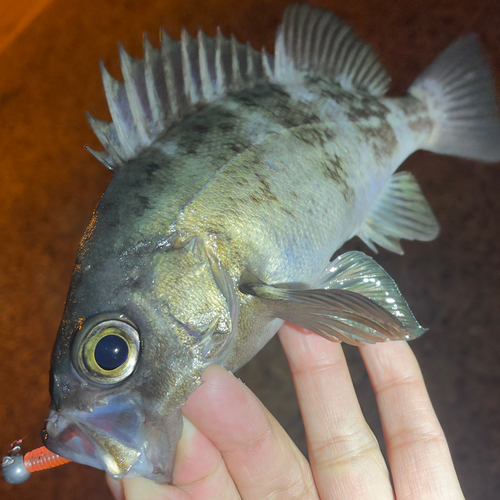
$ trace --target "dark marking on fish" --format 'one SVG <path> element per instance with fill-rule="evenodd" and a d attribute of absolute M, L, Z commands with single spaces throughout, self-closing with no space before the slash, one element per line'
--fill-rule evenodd
<path fill-rule="evenodd" d="M 293 218 L 297 218 L 296 217 L 295 213 L 294 213 L 285 207 L 280 204 L 279 207 L 281 210 L 289 216 Z"/>
<path fill-rule="evenodd" d="M 405 117 L 410 118 L 416 115 L 423 114 L 428 114 L 428 107 L 425 102 L 414 97 L 410 95 L 399 99 L 399 109 L 404 113 Z"/>
<path fill-rule="evenodd" d="M 435 123 L 428 117 L 421 116 L 414 119 L 408 120 L 408 125 L 411 130 L 417 133 L 429 132 L 429 134 L 435 125 Z"/>
<path fill-rule="evenodd" d="M 272 123 L 278 124 L 287 129 L 310 123 L 317 123 L 321 121 L 319 117 L 311 111 L 309 104 L 292 100 L 290 95 L 282 86 L 272 84 L 270 85 L 258 85 L 253 88 L 245 90 L 231 97 L 234 103 L 243 109 L 252 113 L 257 110 L 259 114 L 265 117 Z"/>
<path fill-rule="evenodd" d="M 210 127 L 207 123 L 199 122 L 200 121 L 193 123 L 192 128 L 193 132 L 203 135 L 209 132 L 210 131 Z"/>
<path fill-rule="evenodd" d="M 146 165 L 145 170 L 147 181 L 151 183 L 154 179 L 155 174 L 160 168 L 160 167 L 157 163 L 151 162 Z"/>
<path fill-rule="evenodd" d="M 426 102 L 410 95 L 400 99 L 399 109 L 403 112 L 408 122 L 408 127 L 413 131 L 417 133 L 431 132 L 435 125 L 434 121 L 430 118 L 429 110 Z"/>
<path fill-rule="evenodd" d="M 136 216 L 141 217 L 144 215 L 144 212 L 153 208 L 150 202 L 149 197 L 135 193 L 134 198 L 134 202 L 133 206 L 132 211 Z"/>
<path fill-rule="evenodd" d="M 232 122 L 230 121 L 226 122 L 222 121 L 216 124 L 217 129 L 223 132 L 229 132 L 233 130 L 234 130 L 234 126 Z"/>
<path fill-rule="evenodd" d="M 371 96 L 365 96 L 351 95 L 344 93 L 346 94 L 341 94 L 343 103 L 345 107 L 347 118 L 354 123 L 358 123 L 375 117 L 382 121 L 387 121 L 387 117 L 390 112 L 387 107 Z"/>
<path fill-rule="evenodd" d="M 353 190 L 347 181 L 347 175 L 342 165 L 342 161 L 338 155 L 329 155 L 327 152 L 326 159 L 321 164 L 326 178 L 334 181 L 339 187 L 340 191 L 346 202 L 353 198 Z"/>
<path fill-rule="evenodd" d="M 259 109 L 260 105 L 256 99 L 255 100 L 255 95 L 251 95 L 253 94 L 247 91 L 249 90 L 244 90 L 233 97 L 236 101 L 240 103 L 249 108 L 252 108 Z"/>
<path fill-rule="evenodd" d="M 258 173 L 257 172 L 257 177 L 261 186 L 259 186 L 262 194 L 268 201 L 278 201 L 278 199 L 271 190 L 271 187 L 269 183 L 266 179 L 265 177 Z"/>
<path fill-rule="evenodd" d="M 324 149 L 327 143 L 332 141 L 334 137 L 332 130 L 319 129 L 315 127 L 309 126 L 305 126 L 303 127 L 298 127 L 290 131 L 293 136 L 299 140 L 310 146 L 315 147 L 319 146 Z"/>
<path fill-rule="evenodd" d="M 383 164 L 387 159 L 387 158 L 392 156 L 395 150 L 398 146 L 398 142 L 392 126 L 384 119 L 378 125 L 374 126 L 358 123 L 357 126 L 366 141 L 369 142 L 374 152 L 375 157 L 377 161 Z"/>
<path fill-rule="evenodd" d="M 343 89 L 341 85 L 336 82 L 320 77 L 315 76 L 313 77 L 306 77 L 307 84 L 313 86 L 313 91 L 318 94 L 320 98 L 330 100 L 336 102 L 344 112 L 348 121 L 357 124 L 375 118 L 381 120 L 387 120 L 387 116 L 390 114 L 390 110 L 376 97 L 359 89 L 347 91 Z"/>

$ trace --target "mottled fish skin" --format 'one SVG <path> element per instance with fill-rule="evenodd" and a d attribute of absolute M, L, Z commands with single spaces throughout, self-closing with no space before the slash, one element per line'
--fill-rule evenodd
<path fill-rule="evenodd" d="M 127 293 L 132 283 L 144 294 L 144 261 L 174 233 L 186 241 L 195 236 L 212 240 L 217 257 L 237 280 L 246 268 L 267 283 L 299 282 L 310 283 L 319 275 L 335 250 L 356 233 L 374 199 L 400 164 L 432 130 L 432 123 L 428 118 L 424 127 L 416 129 L 411 125 L 425 110 L 424 104 L 411 97 L 396 100 L 378 99 L 366 93 L 347 93 L 338 85 L 317 78 L 306 85 L 288 88 L 278 83 L 260 86 L 220 100 L 186 119 L 126 167 L 117 171 L 96 209 L 93 219 L 82 241 L 72 286 L 75 296 L 70 302 L 77 305 L 80 318 L 99 313 L 110 297 L 120 296 L 120 287 Z M 249 360 L 272 334 L 264 324 L 258 324 L 249 332 L 240 327 L 239 344 L 252 343 L 252 348 L 236 349 L 227 367 L 233 369 Z M 95 304 L 90 304 L 86 292 L 90 289 L 99 293 Z M 185 291 L 178 290 L 177 302 L 184 303 Z M 241 296 L 243 303 L 255 302 L 254 298 Z M 181 274 L 188 276 L 193 272 L 187 265 Z M 61 343 L 68 344 L 61 335 Z"/>
<path fill-rule="evenodd" d="M 415 130 L 412 121 L 426 110 L 424 104 L 411 97 L 393 101 L 377 99 L 366 93 L 346 93 L 338 86 L 317 79 L 304 87 L 281 87 L 278 109 L 295 121 L 291 127 L 270 134 L 230 160 L 190 203 L 180 213 L 170 230 L 186 238 L 196 235 L 214 238 L 214 249 L 224 266 L 237 278 L 247 269 L 266 283 L 312 283 L 322 271 L 335 251 L 357 232 L 375 198 L 388 182 L 391 175 L 401 163 L 432 132 L 432 123 L 429 119 L 426 126 Z M 275 333 L 276 324 L 255 324 L 254 318 L 263 314 L 253 298 L 241 295 L 240 337 L 232 355 L 225 366 L 233 370 L 247 362 Z M 246 117 L 253 109 L 248 104 L 237 102 L 238 116 Z M 403 112 L 413 105 L 414 111 L 409 118 Z"/>
<path fill-rule="evenodd" d="M 379 240 L 374 237 L 378 222 L 365 227 L 394 179 L 394 172 L 406 157 L 419 148 L 446 149 L 449 143 L 439 110 L 429 108 L 424 79 L 403 98 L 381 97 L 387 79 L 368 56 L 369 68 L 357 68 L 354 62 L 341 81 L 319 71 L 283 70 L 278 36 L 276 63 L 265 55 L 263 65 L 276 64 L 265 78 L 251 78 L 251 84 L 228 91 L 211 102 L 199 102 L 135 156 L 116 162 L 113 178 L 98 205 L 81 243 L 64 315 L 53 351 L 52 368 L 54 373 L 51 412 L 47 426 L 47 446 L 66 457 L 104 469 L 115 477 L 141 475 L 161 482 L 170 481 L 177 441 L 182 429 L 180 408 L 201 382 L 201 372 L 214 361 L 233 371 L 251 359 L 283 324 L 268 301 L 243 291 L 248 275 L 261 284 L 311 288 L 325 270 L 333 253 L 346 241 L 357 234 L 373 247 L 373 242 L 397 252 L 400 237 L 427 240 L 436 237 L 438 226 L 413 178 L 397 177 L 395 192 L 408 182 L 410 203 L 400 197 L 405 217 L 421 226 L 418 233 L 400 229 L 398 219 Z M 82 371 L 79 347 L 106 314 L 110 320 L 137 330 L 139 352 L 133 374 L 115 384 L 104 378 L 94 384 Z M 494 139 L 486 147 L 477 142 L 478 157 L 491 161 L 500 158 Z M 350 85 L 366 69 L 367 87 Z M 196 48 L 184 34 L 183 54 Z M 121 150 L 109 133 L 110 153 Z M 100 158 L 108 167 L 112 161 L 104 154 Z M 294 6 L 286 12 L 296 14 L 302 8 Z M 110 127 L 93 124 L 99 133 Z M 481 103 L 488 105 L 492 98 L 488 93 Z M 366 54 L 366 46 L 358 46 L 358 54 Z M 324 13 L 311 10 L 313 20 Z M 369 263 L 370 272 L 378 273 L 377 266 Z M 400 338 L 387 334 L 374 339 Z M 477 59 L 474 45 L 469 59 Z M 197 89 L 193 84 L 187 87 L 193 94 Z M 340 22 L 331 16 L 332 27 Z M 382 315 L 378 325 L 386 326 Z"/>

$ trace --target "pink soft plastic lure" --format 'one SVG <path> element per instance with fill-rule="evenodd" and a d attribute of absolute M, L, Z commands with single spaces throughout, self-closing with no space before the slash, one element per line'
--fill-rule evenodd
<path fill-rule="evenodd" d="M 31 473 L 56 467 L 67 463 L 71 461 L 57 454 L 52 452 L 45 447 L 41 447 L 33 450 L 27 453 L 23 456 L 21 453 L 21 448 L 22 440 L 18 440 L 12 443 L 10 452 L 2 458 L 2 474 L 5 481 L 11 484 L 20 484 L 24 482 L 30 477 Z"/>

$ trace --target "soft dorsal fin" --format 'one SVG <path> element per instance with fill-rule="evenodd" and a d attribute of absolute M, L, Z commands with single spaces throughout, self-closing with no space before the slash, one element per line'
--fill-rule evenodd
<path fill-rule="evenodd" d="M 286 9 L 282 23 L 277 32 L 275 47 L 275 77 L 281 81 L 287 81 L 296 76 L 305 74 L 325 76 L 334 80 L 347 90 L 357 89 L 366 91 L 376 96 L 385 94 L 390 83 L 390 78 L 369 46 L 359 40 L 351 28 L 332 13 L 321 9 L 316 9 L 304 4 L 294 4 Z"/>
<path fill-rule="evenodd" d="M 228 93 L 251 87 L 260 81 L 272 78 L 275 58 L 264 51 L 256 52 L 249 44 L 243 45 L 234 38 L 227 39 L 218 31 L 216 38 L 210 38 L 200 31 L 196 39 L 183 30 L 181 40 L 176 42 L 162 31 L 160 50 L 154 49 L 146 38 L 144 42 L 144 60 L 132 58 L 120 44 L 120 59 L 124 83 L 120 82 L 111 77 L 105 68 L 101 65 L 103 83 L 112 121 L 108 123 L 88 115 L 89 122 L 106 152 L 89 151 L 108 168 L 113 169 L 135 157 L 146 148 L 161 134 L 200 104 L 210 102 Z"/>

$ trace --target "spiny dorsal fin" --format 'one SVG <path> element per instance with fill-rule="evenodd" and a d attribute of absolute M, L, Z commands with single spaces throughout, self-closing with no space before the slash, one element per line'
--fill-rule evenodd
<path fill-rule="evenodd" d="M 201 104 L 210 102 L 228 93 L 251 87 L 260 81 L 272 79 L 274 74 L 274 57 L 269 55 L 265 51 L 257 52 L 248 45 L 242 45 L 233 37 L 229 40 L 218 31 L 216 38 L 210 38 L 200 31 L 196 39 L 183 30 L 180 41 L 174 41 L 161 30 L 161 50 L 154 49 L 146 37 L 144 43 L 144 60 L 138 60 L 130 56 L 120 44 L 119 51 L 124 83 L 116 81 L 101 64 L 103 82 L 112 122 L 107 123 L 88 115 L 89 122 L 106 152 L 89 151 L 108 168 L 113 169 L 135 157 L 176 122 Z"/>
<path fill-rule="evenodd" d="M 347 90 L 358 89 L 367 91 L 373 95 L 383 95 L 388 89 L 390 78 L 369 46 L 359 41 L 351 28 L 328 11 L 313 8 L 303 4 L 294 4 L 286 9 L 282 23 L 278 29 L 275 45 L 276 62 L 275 67 L 276 78 L 280 81 L 288 81 L 294 77 L 301 77 L 306 73 L 310 75 L 319 75 L 331 78 Z"/>

